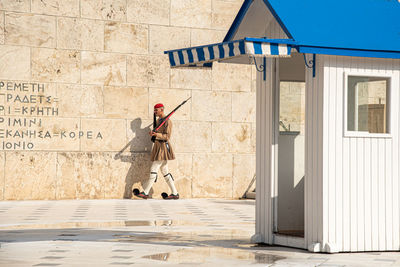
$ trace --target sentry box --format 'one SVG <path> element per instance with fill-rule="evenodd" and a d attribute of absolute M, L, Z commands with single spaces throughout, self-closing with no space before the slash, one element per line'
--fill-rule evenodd
<path fill-rule="evenodd" d="M 245 0 L 241 8 L 222 43 L 167 51 L 171 67 L 211 67 L 213 61 L 229 63 L 254 64 L 257 70 L 256 113 L 257 134 L 256 171 L 256 233 L 252 238 L 253 242 L 282 245 L 306 249 L 314 252 L 383 251 L 399 250 L 399 218 L 400 214 L 399 195 L 400 118 L 399 114 L 400 36 L 400 3 L 396 0 L 334 0 L 318 1 L 270 0 Z"/>

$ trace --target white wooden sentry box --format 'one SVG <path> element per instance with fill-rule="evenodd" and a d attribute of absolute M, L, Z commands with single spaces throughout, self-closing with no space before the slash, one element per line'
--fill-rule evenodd
<path fill-rule="evenodd" d="M 399 196 L 400 118 L 399 114 L 400 96 L 400 19 L 400 3 L 395 0 L 352 0 L 301 1 L 287 0 L 245 0 L 240 10 L 222 43 L 167 51 L 172 67 L 210 67 L 213 61 L 243 64 L 255 64 L 257 68 L 257 94 L 256 211 L 256 234 L 251 238 L 254 242 L 289 246 L 307 249 L 314 252 L 375 251 L 395 251 L 400 249 L 400 200 Z M 279 64 L 289 56 L 304 57 L 305 107 L 304 188 L 304 226 L 302 236 L 282 235 L 277 230 L 278 169 L 279 101 Z M 384 85 L 384 102 L 360 104 L 363 100 L 362 93 L 367 83 L 368 98 L 373 89 L 374 81 L 381 81 Z M 382 107 L 378 113 L 372 113 L 374 106 Z"/>

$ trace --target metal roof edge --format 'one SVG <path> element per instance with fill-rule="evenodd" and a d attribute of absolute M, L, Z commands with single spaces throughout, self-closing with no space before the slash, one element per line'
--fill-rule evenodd
<path fill-rule="evenodd" d="M 277 39 L 259 38 L 245 37 L 244 40 L 247 41 L 255 42 L 272 43 L 286 44 L 295 45 L 299 43 L 292 39 Z"/>
<path fill-rule="evenodd" d="M 373 50 L 358 49 L 346 48 L 337 48 L 327 47 L 311 46 L 295 45 L 295 47 L 299 53 L 322 54 L 330 55 L 345 56 L 363 57 L 378 58 L 385 58 L 400 59 L 400 51 L 395 51 Z"/>

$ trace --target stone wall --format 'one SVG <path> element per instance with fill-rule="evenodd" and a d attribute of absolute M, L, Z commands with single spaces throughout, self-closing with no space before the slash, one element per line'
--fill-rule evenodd
<path fill-rule="evenodd" d="M 222 41 L 243 0 L 0 0 L 0 200 L 45 199 L 94 199 L 131 197 L 131 188 L 140 186 L 148 176 L 150 163 L 149 156 L 151 145 L 148 134 L 152 120 L 152 108 L 155 103 L 164 102 L 167 112 L 189 96 L 193 98 L 173 116 L 173 144 L 178 158 L 169 165 L 182 197 L 207 197 L 236 198 L 241 196 L 253 177 L 255 170 L 255 70 L 246 65 L 217 64 L 211 69 L 170 69 L 165 50 Z M 162 178 L 154 186 L 154 198 L 168 187 Z"/>
<path fill-rule="evenodd" d="M 280 124 L 279 131 L 296 131 L 300 132 L 299 134 L 304 136 L 305 132 L 305 82 L 292 82 L 284 81 L 280 83 Z"/>

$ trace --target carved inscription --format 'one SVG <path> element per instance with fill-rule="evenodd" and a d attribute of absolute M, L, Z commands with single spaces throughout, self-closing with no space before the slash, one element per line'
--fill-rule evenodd
<path fill-rule="evenodd" d="M 5 150 L 31 150 L 40 149 L 37 145 L 50 149 L 52 144 L 56 146 L 67 140 L 78 143 L 80 139 L 103 139 L 102 132 L 88 130 L 84 131 L 80 130 L 79 123 L 72 123 L 72 129 L 68 129 L 60 116 L 59 107 L 59 100 L 56 95 L 51 95 L 48 91 L 45 84 L 8 81 L 0 81 L 0 149 Z M 55 122 L 54 118 L 60 119 Z"/>

